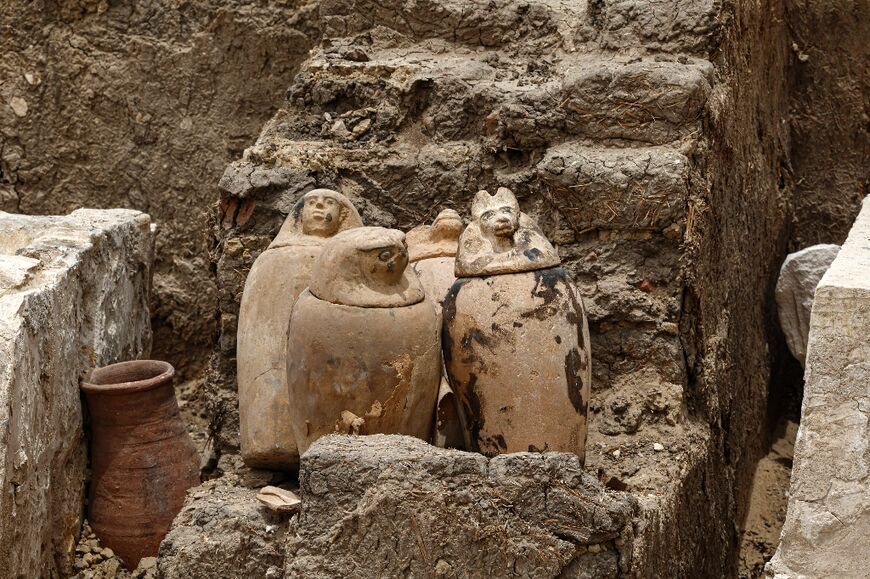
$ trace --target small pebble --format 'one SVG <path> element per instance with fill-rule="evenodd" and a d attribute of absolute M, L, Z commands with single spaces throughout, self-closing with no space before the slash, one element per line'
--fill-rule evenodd
<path fill-rule="evenodd" d="M 612 451 L 612 456 L 615 458 L 619 458 L 621 455 L 621 453 L 619 449 Z"/>
<path fill-rule="evenodd" d="M 660 443 L 654 443 L 653 446 L 654 451 L 655 451 L 659 452 L 664 450 L 666 448 Z"/>

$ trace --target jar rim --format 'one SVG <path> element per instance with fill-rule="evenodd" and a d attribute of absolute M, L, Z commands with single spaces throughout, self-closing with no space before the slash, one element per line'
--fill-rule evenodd
<path fill-rule="evenodd" d="M 172 380 L 176 369 L 168 362 L 156 360 L 132 360 L 93 369 L 82 381 L 81 389 L 87 393 L 112 394 L 122 394 L 145 391 L 158 387 Z"/>

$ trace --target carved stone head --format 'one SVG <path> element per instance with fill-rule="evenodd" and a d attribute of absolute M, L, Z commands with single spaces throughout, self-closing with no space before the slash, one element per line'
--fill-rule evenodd
<path fill-rule="evenodd" d="M 503 245 L 506 251 L 513 243 L 513 237 L 519 227 L 519 221 L 520 211 L 517 199 L 509 189 L 500 186 L 495 195 L 491 195 L 483 189 L 477 193 L 472 204 L 472 217 L 479 225 L 482 234 L 495 245 Z"/>
<path fill-rule="evenodd" d="M 348 198 L 336 191 L 328 189 L 315 189 L 305 194 L 294 206 L 277 236 L 273 241 L 269 248 L 298 244 L 319 243 L 341 231 L 362 226 L 362 221 L 358 212 Z"/>
<path fill-rule="evenodd" d="M 409 231 L 406 236 L 411 262 L 415 262 L 423 259 L 437 257 L 452 257 L 456 255 L 458 248 L 458 242 L 464 226 L 462 219 L 458 213 L 450 208 L 440 212 L 431 225 L 421 225 Z"/>
<path fill-rule="evenodd" d="M 320 255 L 315 262 L 309 290 L 315 297 L 332 303 L 363 307 L 397 307 L 410 305 L 423 301 L 425 294 L 414 270 L 408 267 L 409 259 L 404 232 L 378 227 L 361 227 L 338 233 L 326 242 Z"/>
<path fill-rule="evenodd" d="M 494 196 L 483 190 L 478 192 L 472 204 L 472 220 L 460 238 L 455 271 L 456 277 L 471 277 L 530 271 L 552 267 L 561 263 L 556 250 L 545 237 L 533 219 L 520 211 L 518 201 L 511 190 L 501 187 Z"/>

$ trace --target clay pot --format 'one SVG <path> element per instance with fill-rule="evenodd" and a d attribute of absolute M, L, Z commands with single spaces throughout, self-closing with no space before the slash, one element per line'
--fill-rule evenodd
<path fill-rule="evenodd" d="M 427 295 L 431 296 L 439 312 L 450 288 L 456 280 L 454 273 L 455 265 L 455 257 L 436 257 L 418 260 L 411 265 L 418 275 Z"/>
<path fill-rule="evenodd" d="M 327 242 L 313 269 L 311 285 L 299 298 L 293 310 L 288 331 L 287 366 L 291 419 L 299 451 L 304 452 L 312 442 L 321 436 L 334 432 L 405 434 L 428 440 L 432 427 L 441 374 L 441 358 L 439 345 L 440 319 L 430 298 L 426 298 L 414 271 L 407 267 L 408 259 L 402 231 L 365 227 L 340 233 Z"/>
<path fill-rule="evenodd" d="M 445 302 L 443 343 L 445 363 L 451 384 L 460 402 L 468 427 L 472 449 L 489 455 L 525 451 L 549 451 L 572 452 L 584 459 L 587 428 L 587 407 L 590 395 L 591 373 L 588 330 L 582 301 L 565 270 L 559 267 L 529 272 L 460 279 L 454 284 Z"/>
<path fill-rule="evenodd" d="M 457 211 L 448 209 L 440 212 L 431 225 L 421 225 L 409 231 L 406 236 L 410 260 L 427 295 L 432 297 L 439 311 L 450 288 L 456 280 L 454 272 L 459 239 L 463 229 L 463 223 Z"/>
<path fill-rule="evenodd" d="M 173 386 L 174 368 L 166 362 L 145 360 L 125 362 L 95 369 L 82 385 L 91 419 L 91 479 L 87 519 L 103 545 L 115 551 L 129 569 L 134 569 L 141 558 L 157 555 L 159 545 L 182 506 L 188 489 L 199 484 L 199 459 L 193 443 L 180 416 Z"/>
<path fill-rule="evenodd" d="M 311 268 L 327 239 L 338 232 L 362 225 L 358 212 L 346 197 L 337 192 L 324 189 L 315 189 L 302 197 L 294 207 L 272 244 L 256 260 L 247 277 L 240 308 L 237 338 L 237 373 L 240 416 L 240 438 L 242 459 L 251 467 L 293 471 L 298 468 L 299 458 L 291 423 L 286 381 L 286 334 L 292 308 L 299 294 L 309 285 Z"/>

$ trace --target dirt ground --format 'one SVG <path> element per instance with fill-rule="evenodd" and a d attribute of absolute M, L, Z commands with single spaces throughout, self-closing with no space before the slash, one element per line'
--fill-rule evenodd
<path fill-rule="evenodd" d="M 798 424 L 795 420 L 784 417 L 777 426 L 777 437 L 766 456 L 759 461 L 753 480 L 747 516 L 741 531 L 741 543 L 738 573 L 739 579 L 754 579 L 763 577 L 765 564 L 773 555 L 779 542 L 780 532 L 785 520 L 791 471 Z"/>

